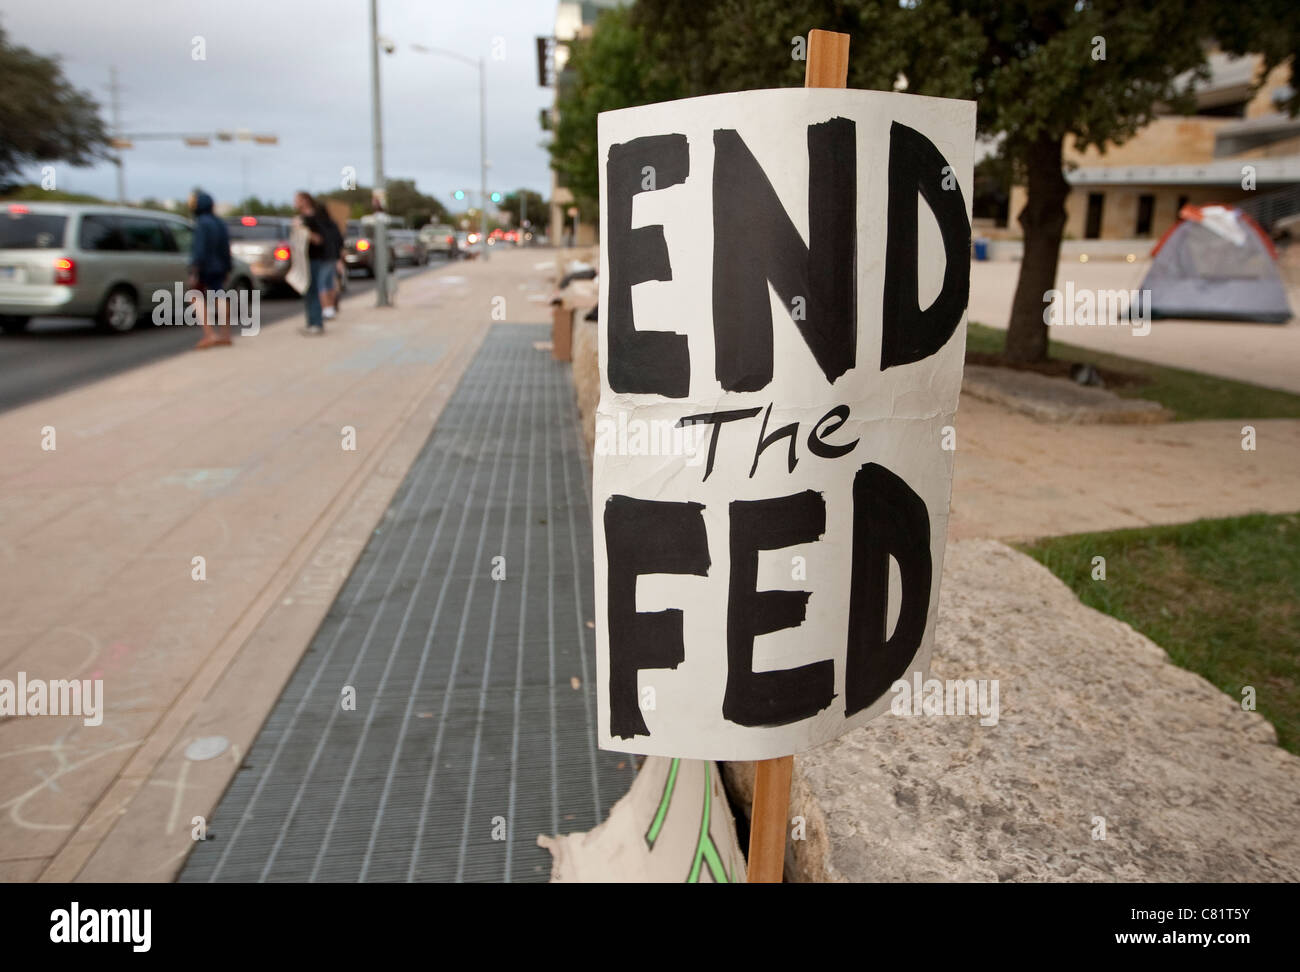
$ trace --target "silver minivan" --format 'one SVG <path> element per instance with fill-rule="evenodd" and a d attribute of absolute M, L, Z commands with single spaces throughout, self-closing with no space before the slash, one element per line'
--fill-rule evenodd
<path fill-rule="evenodd" d="M 32 316 L 92 317 L 104 330 L 128 332 L 151 307 L 152 296 L 156 290 L 172 291 L 176 284 L 186 282 L 192 233 L 192 223 L 182 216 L 150 210 L 74 203 L 0 202 L 0 328 L 7 332 L 22 332 Z M 226 286 L 232 290 L 252 290 L 255 283 L 247 265 L 236 259 Z"/>

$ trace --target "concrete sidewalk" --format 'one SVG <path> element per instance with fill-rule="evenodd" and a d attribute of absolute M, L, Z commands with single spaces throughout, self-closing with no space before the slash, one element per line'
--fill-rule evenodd
<path fill-rule="evenodd" d="M 506 297 L 506 320 L 544 320 L 549 275 L 536 251 L 494 252 L 492 263 L 457 264 L 404 282 L 395 309 L 375 310 L 368 300 L 352 302 L 325 338 L 305 338 L 283 323 L 224 348 L 173 358 L 0 415 L 0 580 L 6 595 L 0 613 L 0 678 L 103 679 L 106 714 L 102 726 L 88 727 L 78 717 L 8 717 L 0 725 L 0 880 L 170 880 L 190 849 L 192 818 L 209 815 L 385 510 L 486 332 L 495 297 Z M 231 743 L 215 760 L 184 759 L 183 751 L 196 738 L 220 735 Z M 204 557 L 206 580 L 193 580 L 195 557 Z M 47 426 L 57 436 L 53 452 L 41 448 Z M 355 431 L 356 450 L 344 448 L 349 427 Z"/>
<path fill-rule="evenodd" d="M 957 439 L 949 530 L 950 540 L 986 537 L 1015 541 L 1047 536 L 1186 522 L 1201 518 L 1226 517 L 1256 512 L 1291 513 L 1300 508 L 1300 420 L 1222 420 L 1143 425 L 1049 425 L 963 393 L 956 420 Z M 1247 424 L 1256 428 L 1256 450 L 1243 451 L 1241 428 Z"/>
<path fill-rule="evenodd" d="M 1148 334 L 1136 337 L 1131 326 L 1062 326 L 1050 328 L 1052 340 L 1186 370 L 1191 370 L 1300 394 L 1300 316 L 1283 325 L 1238 322 L 1162 320 L 1154 322 Z M 1006 329 L 1019 273 L 1020 261 L 973 261 L 968 320 L 1001 329 Z M 1056 287 L 1063 289 L 1070 280 L 1076 289 L 1139 289 L 1151 262 L 1143 258 L 1132 264 L 1120 261 L 1067 262 L 1064 258 L 1059 265 Z M 1284 280 L 1289 281 L 1288 294 L 1293 314 L 1300 315 L 1300 268 L 1300 248 L 1284 263 Z"/>

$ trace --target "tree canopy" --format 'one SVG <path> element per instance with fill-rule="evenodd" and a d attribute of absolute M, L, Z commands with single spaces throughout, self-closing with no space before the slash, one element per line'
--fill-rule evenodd
<path fill-rule="evenodd" d="M 57 58 L 42 56 L 25 47 L 12 44 L 4 28 L 0 26 L 0 181 L 32 163 L 62 161 L 75 166 L 86 166 L 109 156 L 108 134 L 100 118 L 98 105 L 87 93 L 73 86 L 64 76 Z"/>
<path fill-rule="evenodd" d="M 800 41 L 813 26 L 850 34 L 849 86 L 976 100 L 980 134 L 1001 137 L 1005 163 L 1027 179 L 1027 203 L 1018 217 L 1027 245 L 1008 336 L 1008 357 L 1029 362 L 1047 355 L 1046 327 L 1042 321 L 1042 294 L 1054 286 L 1068 187 L 1062 172 L 1064 139 L 1071 136 L 1080 148 L 1124 142 L 1162 111 L 1186 109 L 1192 102 L 1191 83 L 1207 74 L 1208 53 L 1216 43 L 1230 53 L 1261 53 L 1266 70 L 1294 57 L 1300 44 L 1300 16 L 1293 0 L 1269 0 L 1228 6 L 1213 0 L 863 0 L 725 0 L 707 5 L 691 0 L 639 0 L 629 9 L 601 14 L 591 38 L 574 43 L 569 86 L 561 90 L 553 163 L 589 215 L 597 195 L 596 115 L 599 111 L 701 94 L 803 84 L 804 61 L 797 59 Z M 1291 111 L 1300 106 L 1293 58 Z"/>

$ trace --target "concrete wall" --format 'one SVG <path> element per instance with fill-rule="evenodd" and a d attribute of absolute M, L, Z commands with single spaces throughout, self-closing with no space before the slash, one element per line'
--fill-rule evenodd
<path fill-rule="evenodd" d="M 1081 186 L 1072 189 L 1066 200 L 1067 220 L 1065 229 L 1066 239 L 1085 239 L 1088 197 L 1092 193 L 1103 194 L 1102 222 L 1099 239 L 1123 240 L 1136 238 L 1139 197 L 1148 193 L 1155 197 L 1151 228 L 1148 238 L 1157 239 L 1177 220 L 1177 203 L 1182 196 L 1191 204 L 1231 203 L 1251 195 L 1240 187 L 1206 186 Z M 1016 186 L 1011 191 L 1009 228 L 1017 238 L 1021 235 L 1016 220 L 1025 203 L 1026 195 L 1024 187 Z"/>

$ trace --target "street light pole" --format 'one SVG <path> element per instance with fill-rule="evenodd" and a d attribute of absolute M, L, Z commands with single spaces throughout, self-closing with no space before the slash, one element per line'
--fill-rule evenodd
<path fill-rule="evenodd" d="M 486 208 L 488 200 L 487 189 L 486 125 L 485 61 L 481 54 L 478 59 L 478 66 L 480 78 L 480 140 L 481 184 L 481 236 L 482 254 L 485 261 L 489 260 L 487 237 L 487 217 Z"/>
<path fill-rule="evenodd" d="M 371 193 L 382 192 L 385 185 L 383 171 L 382 127 L 380 89 L 379 47 L 377 0 L 370 0 L 370 45 L 372 96 L 372 133 L 374 168 L 374 188 Z M 386 199 L 383 211 L 375 214 L 375 252 L 372 259 L 376 282 L 376 307 L 389 306 L 386 218 L 387 219 Z"/>
<path fill-rule="evenodd" d="M 487 174 L 488 164 L 486 150 L 486 76 L 485 59 L 481 56 L 473 59 L 454 51 L 420 44 L 414 44 L 410 47 L 417 52 L 433 54 L 450 58 L 477 68 L 479 73 L 480 103 L 480 236 L 483 260 L 488 259 L 486 206 L 489 200 L 487 186 Z"/>
<path fill-rule="evenodd" d="M 122 129 L 120 113 L 120 90 L 116 67 L 112 66 L 110 70 L 110 87 L 113 121 L 114 136 L 120 141 L 122 137 Z M 124 150 L 119 147 L 116 162 L 116 179 L 117 201 L 119 205 L 125 205 L 125 194 L 124 161 L 120 153 Z"/>

